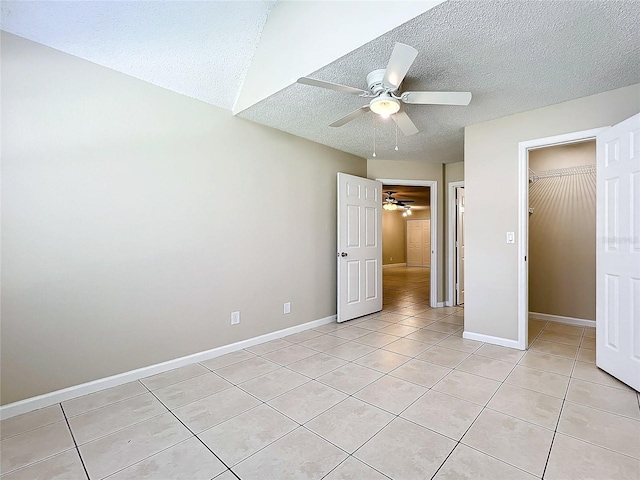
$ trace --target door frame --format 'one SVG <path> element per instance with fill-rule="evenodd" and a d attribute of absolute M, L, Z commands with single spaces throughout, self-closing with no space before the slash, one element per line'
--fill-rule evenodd
<path fill-rule="evenodd" d="M 528 298 L 529 290 L 527 257 L 528 253 L 529 229 L 529 151 L 547 147 L 577 143 L 591 140 L 595 140 L 597 134 L 611 127 L 605 126 L 597 128 L 537 139 L 519 142 L 518 153 L 518 226 L 517 230 L 518 260 L 518 327 L 517 348 L 525 351 L 528 347 Z M 602 200 L 596 197 L 596 204 Z"/>
<path fill-rule="evenodd" d="M 431 240 L 430 293 L 430 307 L 434 308 L 444 306 L 442 302 L 438 303 L 437 298 L 438 268 L 437 257 L 438 259 L 437 238 L 438 213 L 437 209 L 438 189 L 437 191 L 438 182 L 434 180 L 416 180 L 378 178 L 374 179 L 380 182 L 384 185 L 389 185 L 411 186 L 422 187 L 430 187 L 430 208 L 431 230 L 430 234 Z"/>
<path fill-rule="evenodd" d="M 455 239 L 456 213 L 456 187 L 464 187 L 464 181 L 448 182 L 448 197 L 447 236 L 447 289 L 448 291 L 446 304 L 451 307 L 455 305 L 455 279 L 456 275 L 455 266 Z"/>

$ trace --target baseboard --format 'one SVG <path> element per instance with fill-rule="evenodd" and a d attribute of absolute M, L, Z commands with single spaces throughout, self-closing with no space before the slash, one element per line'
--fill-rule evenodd
<path fill-rule="evenodd" d="M 383 269 L 385 267 L 395 267 L 406 266 L 406 263 L 397 263 L 393 264 L 387 264 L 383 265 Z"/>
<path fill-rule="evenodd" d="M 436 308 L 441 308 L 446 306 L 445 303 L 446 302 L 437 302 L 436 304 Z"/>
<path fill-rule="evenodd" d="M 583 319 L 547 314 L 533 312 L 529 312 L 529 318 L 544 320 L 572 325 L 584 326 L 591 327 L 596 327 L 596 322 L 593 320 Z"/>
<path fill-rule="evenodd" d="M 522 350 L 519 345 L 517 340 L 513 340 L 476 333 L 464 331 L 463 334 L 463 338 L 471 340 L 479 341 L 491 344 L 512 348 Z"/>
<path fill-rule="evenodd" d="M 88 382 L 5 405 L 0 406 L 0 419 L 4 419 L 53 405 L 67 400 L 117 386 L 187 365 L 214 358 L 229 353 L 316 327 L 336 321 L 336 314 L 327 317 L 266 334 L 190 355 L 149 366 Z"/>

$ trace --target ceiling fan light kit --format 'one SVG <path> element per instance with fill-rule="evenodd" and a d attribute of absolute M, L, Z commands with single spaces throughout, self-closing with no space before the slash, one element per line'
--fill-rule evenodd
<path fill-rule="evenodd" d="M 370 111 L 385 118 L 392 116 L 397 126 L 406 137 L 419 132 L 416 126 L 401 106 L 405 104 L 434 105 L 469 105 L 472 96 L 470 92 L 400 92 L 400 86 L 417 56 L 418 52 L 414 47 L 400 43 L 396 43 L 386 68 L 372 71 L 366 77 L 368 90 L 357 88 L 305 77 L 298 78 L 298 83 L 332 90 L 371 99 L 368 105 L 363 106 L 332 123 L 331 127 L 339 127 L 365 114 Z"/>

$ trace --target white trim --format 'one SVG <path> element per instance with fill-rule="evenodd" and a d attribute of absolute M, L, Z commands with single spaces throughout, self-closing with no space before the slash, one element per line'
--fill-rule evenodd
<path fill-rule="evenodd" d="M 521 348 L 519 343 L 517 340 L 513 340 L 476 333 L 464 331 L 463 334 L 463 338 L 487 343 L 521 350 L 526 350 L 526 348 Z"/>
<path fill-rule="evenodd" d="M 446 306 L 445 302 L 437 302 L 435 308 L 442 308 Z"/>
<path fill-rule="evenodd" d="M 385 267 L 394 267 L 405 266 L 406 268 L 406 263 L 396 263 L 394 264 L 389 264 L 383 265 L 383 269 Z"/>
<path fill-rule="evenodd" d="M 609 127 L 602 127 L 593 129 L 575 132 L 549 137 L 519 142 L 518 152 L 518 204 L 519 208 L 518 217 L 518 341 L 519 349 L 525 350 L 528 344 L 528 264 L 526 259 L 528 255 L 529 191 L 528 175 L 529 157 L 529 150 L 547 147 L 581 142 L 595 139 L 596 135 Z"/>
<path fill-rule="evenodd" d="M 529 312 L 529 319 L 537 319 L 566 324 L 573 325 L 592 327 L 596 327 L 596 321 L 592 320 L 570 317 L 561 316 L 541 313 L 533 312 Z"/>
<path fill-rule="evenodd" d="M 336 314 L 324 318 L 280 330 L 241 341 L 156 364 L 88 382 L 5 405 L 0 406 L 0 419 L 4 419 L 46 407 L 74 398 L 164 372 L 187 365 L 217 357 L 229 353 L 326 324 L 336 321 Z"/>
<path fill-rule="evenodd" d="M 455 191 L 457 187 L 464 187 L 464 181 L 448 182 L 448 207 L 447 244 L 447 249 L 448 253 L 447 257 L 447 269 L 448 273 L 447 277 L 448 281 L 448 291 L 446 303 L 447 306 L 455 306 L 455 264 L 454 260 L 455 256 L 455 246 L 456 204 L 456 193 Z"/>
<path fill-rule="evenodd" d="M 438 238 L 437 234 L 438 230 L 438 198 L 437 194 L 438 184 L 437 180 L 414 180 L 392 179 L 385 179 L 375 178 L 384 185 L 416 186 L 430 187 L 430 208 L 431 230 L 431 249 L 430 284 L 430 307 L 436 308 L 438 295 L 437 287 L 438 283 L 438 255 L 437 244 Z"/>

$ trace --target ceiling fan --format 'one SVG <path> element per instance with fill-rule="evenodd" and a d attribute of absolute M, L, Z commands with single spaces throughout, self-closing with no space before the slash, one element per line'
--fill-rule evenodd
<path fill-rule="evenodd" d="M 399 200 L 392 196 L 396 191 L 387 191 L 383 193 L 387 195 L 383 202 L 383 209 L 392 211 L 401 208 L 405 208 L 410 209 L 410 206 L 405 205 L 408 203 L 413 203 L 415 200 Z"/>
<path fill-rule="evenodd" d="M 471 92 L 436 92 L 418 91 L 400 92 L 400 86 L 418 53 L 414 47 L 396 42 L 386 69 L 374 70 L 367 75 L 368 90 L 338 84 L 305 77 L 298 78 L 297 83 L 309 85 L 356 95 L 365 98 L 371 98 L 369 104 L 365 105 L 334 122 L 330 126 L 339 127 L 370 111 L 385 117 L 391 116 L 405 136 L 418 133 L 418 129 L 406 113 L 401 107 L 401 103 L 408 104 L 469 105 L 472 97 Z"/>

